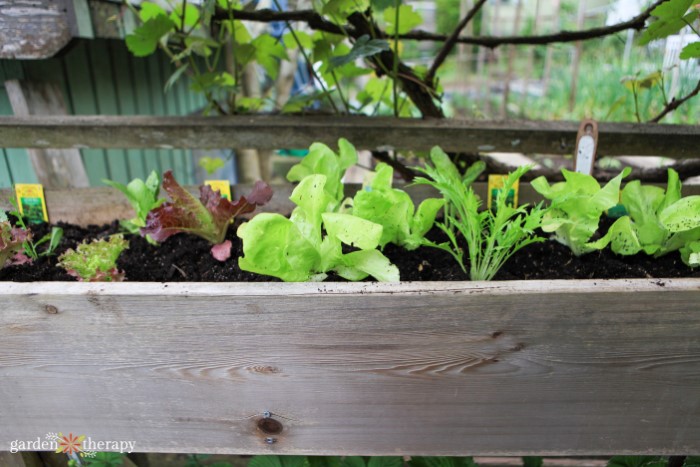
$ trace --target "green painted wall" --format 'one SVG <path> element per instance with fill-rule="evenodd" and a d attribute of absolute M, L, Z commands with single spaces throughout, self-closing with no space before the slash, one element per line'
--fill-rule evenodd
<path fill-rule="evenodd" d="M 103 39 L 78 40 L 58 57 L 46 60 L 28 61 L 0 60 L 0 115 L 12 115 L 12 111 L 3 83 L 9 79 L 58 82 L 62 88 L 69 113 L 79 115 L 184 115 L 198 111 L 206 104 L 201 96 L 189 92 L 187 80 L 183 78 L 166 94 L 163 90 L 163 85 L 174 70 L 165 55 L 160 53 L 146 58 L 131 57 L 123 41 Z M 151 170 L 164 171 L 172 168 L 177 179 L 184 183 L 194 183 L 194 169 L 190 150 L 150 150 L 86 149 L 80 151 L 92 186 L 100 186 L 102 177 L 126 183 L 134 177 L 145 178 Z M 29 183 L 37 181 L 25 149 L 0 148 L 0 188 L 10 187 L 12 183 Z"/>

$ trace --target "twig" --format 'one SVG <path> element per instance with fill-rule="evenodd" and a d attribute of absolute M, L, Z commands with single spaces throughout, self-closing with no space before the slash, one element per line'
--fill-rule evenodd
<path fill-rule="evenodd" d="M 398 81 L 399 83 L 398 74 L 399 50 L 399 41 L 398 37 L 400 14 L 400 0 L 395 0 L 395 5 L 394 30 L 395 28 L 394 37 L 394 52 L 392 88 L 393 98 L 394 116 L 399 118 L 398 101 Z"/>
<path fill-rule="evenodd" d="M 501 36 L 497 37 L 485 36 L 472 37 L 468 36 L 457 37 L 456 43 L 469 44 L 491 48 L 495 48 L 502 45 L 543 45 L 560 42 L 572 42 L 593 39 L 607 36 L 630 29 L 639 30 L 643 28 L 653 9 L 669 0 L 658 0 L 637 16 L 629 20 L 613 25 L 577 31 L 561 31 L 551 34 L 527 36 Z M 335 34 L 352 36 L 356 35 L 352 28 L 335 25 L 313 10 L 304 10 L 279 12 L 267 9 L 261 9 L 252 11 L 238 10 L 234 11 L 235 19 L 262 22 L 289 21 L 302 21 L 307 23 L 311 29 L 324 31 Z M 446 42 L 450 36 L 419 30 L 415 30 L 398 36 L 400 40 L 409 40 L 439 42 Z M 221 20 L 228 20 L 223 10 L 217 9 L 212 19 Z M 387 38 L 387 34 L 379 33 L 376 38 Z"/>
<path fill-rule="evenodd" d="M 415 105 L 424 118 L 444 118 L 443 110 L 434 102 L 434 90 L 428 86 L 417 76 L 413 70 L 399 59 L 392 50 L 386 50 L 369 57 L 369 61 L 379 70 L 391 75 L 388 70 L 392 69 L 396 60 L 398 72 L 396 77 L 400 82 L 403 90 Z M 348 31 L 355 40 L 366 34 L 371 37 L 376 37 L 378 29 L 373 21 L 360 13 L 354 13 L 347 18 L 353 28 Z"/>
<path fill-rule="evenodd" d="M 286 26 L 289 30 L 300 52 L 304 58 L 312 74 L 321 87 L 322 91 L 335 113 L 340 113 L 337 107 L 325 85 L 316 72 L 313 67 L 313 64 L 303 47 L 291 24 L 290 20 L 284 20 Z M 274 4 L 278 10 L 282 10 L 278 0 L 273 0 Z"/>
<path fill-rule="evenodd" d="M 657 116 L 647 122 L 648 123 L 657 123 L 669 113 L 673 111 L 687 101 L 695 96 L 700 93 L 700 79 L 696 86 L 690 93 L 683 97 L 679 99 L 673 98 Z"/>
<path fill-rule="evenodd" d="M 407 182 L 412 182 L 416 174 L 412 170 L 402 163 L 395 159 L 390 156 L 388 152 L 384 151 L 372 151 L 372 156 L 377 160 L 385 163 L 393 168 L 396 172 L 400 174 L 403 179 Z"/>
<path fill-rule="evenodd" d="M 270 22 L 287 21 L 291 22 L 298 21 L 307 23 L 311 29 L 317 30 L 340 35 L 347 35 L 346 28 L 337 25 L 327 20 L 322 16 L 313 10 L 281 11 L 277 11 L 269 9 L 261 9 L 257 10 L 234 10 L 234 15 L 235 19 L 269 23 Z M 217 21 L 228 20 L 226 11 L 218 7 L 212 17 L 212 19 Z"/>
<path fill-rule="evenodd" d="M 460 34 L 464 28 L 474 17 L 485 3 L 487 0 L 478 0 L 465 16 L 460 22 L 452 33 L 445 41 L 432 64 L 425 78 L 426 83 L 432 83 L 438 69 L 443 63 L 456 44 Z"/>

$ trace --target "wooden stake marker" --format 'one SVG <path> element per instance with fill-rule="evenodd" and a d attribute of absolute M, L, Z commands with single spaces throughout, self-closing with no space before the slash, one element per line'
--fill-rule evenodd
<path fill-rule="evenodd" d="M 574 171 L 590 175 L 593 170 L 596 156 L 596 152 L 598 140 L 598 125 L 594 120 L 586 119 L 582 121 L 578 131 L 576 145 L 576 155 Z"/>

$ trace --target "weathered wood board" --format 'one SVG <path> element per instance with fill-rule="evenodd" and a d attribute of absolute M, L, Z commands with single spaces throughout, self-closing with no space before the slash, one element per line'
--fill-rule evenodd
<path fill-rule="evenodd" d="M 438 144 L 447 151 L 482 152 L 510 152 L 560 154 L 573 154 L 578 126 L 577 122 L 499 121 L 432 120 L 352 117 L 306 116 L 302 119 L 293 116 L 167 117 L 121 116 L 50 116 L 34 117 L 0 117 L 0 141 L 4 147 L 71 148 L 189 148 L 212 149 L 229 147 L 259 149 L 304 148 L 317 141 L 335 145 L 339 137 L 345 137 L 358 147 L 371 149 L 383 146 L 427 150 Z M 700 138 L 700 127 L 696 125 L 659 125 L 616 123 L 599 123 L 598 155 L 650 155 L 674 158 L 697 158 L 697 142 Z"/>
<path fill-rule="evenodd" d="M 77 149 L 50 149 L 27 149 L 35 173 L 39 181 L 44 187 L 59 188 L 66 188 L 89 187 L 89 180 L 80 153 Z M 9 80 L 4 83 L 15 116 L 40 115 L 63 115 L 67 113 L 66 104 L 61 91 L 57 83 Z"/>
<path fill-rule="evenodd" d="M 0 283 L 0 445 L 5 449 L 14 440 L 31 440 L 58 431 L 88 435 L 94 440 L 133 440 L 137 451 L 212 453 L 498 455 L 656 454 L 700 454 L 700 280 L 622 280 L 563 282 L 344 284 L 288 284 Z M 280 433 L 266 434 L 257 426 L 267 410 L 282 427 Z"/>
<path fill-rule="evenodd" d="M 74 35 L 74 23 L 72 0 L 26 0 L 22 1 L 2 0 L 0 4 L 0 59 L 39 59 L 51 57 L 67 45 Z"/>

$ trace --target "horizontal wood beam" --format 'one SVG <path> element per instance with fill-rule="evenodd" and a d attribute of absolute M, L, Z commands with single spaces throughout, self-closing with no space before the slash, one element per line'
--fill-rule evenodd
<path fill-rule="evenodd" d="M 562 154 L 572 154 L 578 127 L 576 122 L 432 120 L 355 117 L 312 116 L 153 117 L 147 116 L 32 116 L 28 117 L 0 117 L 0 144 L 4 147 L 35 148 L 250 148 L 258 149 L 304 148 L 317 141 L 335 145 L 339 137 L 345 137 L 359 148 L 371 149 L 384 146 L 392 146 L 400 149 L 427 150 L 437 144 L 447 151 L 476 152 L 508 152 Z M 697 157 L 697 143 L 700 139 L 700 126 L 615 123 L 600 123 L 598 152 L 602 155 L 642 155 L 681 158 Z"/>

